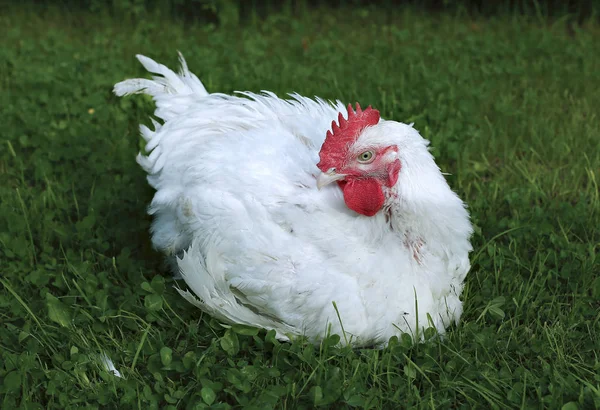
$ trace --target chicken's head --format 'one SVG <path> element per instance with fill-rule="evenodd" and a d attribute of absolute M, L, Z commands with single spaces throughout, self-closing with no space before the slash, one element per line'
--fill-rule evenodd
<path fill-rule="evenodd" d="M 402 166 L 398 153 L 398 146 L 386 138 L 379 138 L 377 133 L 367 133 L 367 129 L 378 126 L 380 119 L 380 113 L 369 106 L 364 112 L 357 103 L 356 111 L 349 104 L 347 120 L 341 112 L 338 117 L 339 125 L 332 121 L 332 131 L 328 131 L 320 152 L 320 161 L 317 165 L 322 172 L 318 177 L 317 184 L 320 188 L 332 182 L 337 182 L 343 192 L 346 205 L 357 213 L 368 216 L 374 216 L 383 206 L 386 199 L 385 192 L 396 184 Z"/>

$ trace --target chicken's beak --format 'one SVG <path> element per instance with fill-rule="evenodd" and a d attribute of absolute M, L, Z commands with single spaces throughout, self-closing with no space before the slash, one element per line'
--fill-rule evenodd
<path fill-rule="evenodd" d="M 330 171 L 328 172 L 324 172 L 320 173 L 317 179 L 317 188 L 320 189 L 324 186 L 336 181 L 340 180 L 346 177 L 346 175 L 344 174 L 339 174 L 334 171 Z"/>

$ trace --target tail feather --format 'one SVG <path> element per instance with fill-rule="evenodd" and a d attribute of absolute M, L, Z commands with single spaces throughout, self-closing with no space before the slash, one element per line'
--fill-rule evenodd
<path fill-rule="evenodd" d="M 160 64 L 148 57 L 139 54 L 135 56 L 149 73 L 158 74 L 158 76 L 152 76 L 152 80 L 139 78 L 126 80 L 115 84 L 113 91 L 118 96 L 123 96 L 138 93 L 144 93 L 156 97 L 167 94 L 177 95 L 197 94 L 203 96 L 208 94 L 207 90 L 197 76 L 190 72 L 183 55 L 179 52 L 179 59 L 181 67 L 179 75 L 164 65 Z"/>
<path fill-rule="evenodd" d="M 114 86 L 113 91 L 118 97 L 132 94 L 143 93 L 152 96 L 156 106 L 155 115 L 166 121 L 181 114 L 197 102 L 199 98 L 209 95 L 206 89 L 197 76 L 190 72 L 183 56 L 179 52 L 180 72 L 176 73 L 167 67 L 143 55 L 135 55 L 148 72 L 155 74 L 151 79 L 136 78 L 123 81 L 118 83 Z M 152 134 L 142 130 L 147 140 Z"/>

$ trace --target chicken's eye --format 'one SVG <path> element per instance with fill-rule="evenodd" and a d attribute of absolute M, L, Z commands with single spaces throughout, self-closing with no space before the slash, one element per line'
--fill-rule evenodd
<path fill-rule="evenodd" d="M 358 156 L 358 161 L 362 163 L 367 163 L 371 162 L 374 158 L 374 154 L 373 151 L 365 151 Z"/>

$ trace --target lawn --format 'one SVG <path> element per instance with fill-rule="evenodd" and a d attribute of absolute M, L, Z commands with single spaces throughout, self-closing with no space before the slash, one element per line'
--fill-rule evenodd
<path fill-rule="evenodd" d="M 381 10 L 374 8 L 313 9 L 293 18 L 284 12 L 237 26 L 231 22 L 219 27 L 153 15 L 122 18 L 33 6 L 12 5 L 0 9 L 0 119 L 0 408 L 58 408 L 308 409 L 317 406 L 333 408 L 561 408 L 566 410 L 600 408 L 600 68 L 600 24 L 586 21 L 575 27 L 569 19 L 509 14 L 482 18 L 462 12 L 430 13 L 415 9 Z M 336 346 L 337 336 L 328 337 L 321 346 L 277 342 L 271 333 L 245 328 L 225 328 L 180 298 L 161 256 L 150 247 L 146 207 L 153 194 L 134 158 L 141 145 L 137 125 L 148 122 L 153 109 L 150 99 L 139 96 L 118 99 L 111 92 L 113 84 L 129 77 L 146 75 L 133 56 L 139 52 L 175 68 L 179 49 L 210 91 L 270 90 L 282 95 L 288 91 L 374 106 L 387 118 L 413 123 L 433 143 L 433 151 L 451 186 L 468 202 L 476 229 L 471 267 L 464 294 L 465 310 L 461 324 L 450 329 L 446 338 L 414 345 L 408 336 L 393 339 L 385 350 L 355 350 Z M 108 354 L 123 377 L 116 377 L 102 365 L 102 354 Z"/>

